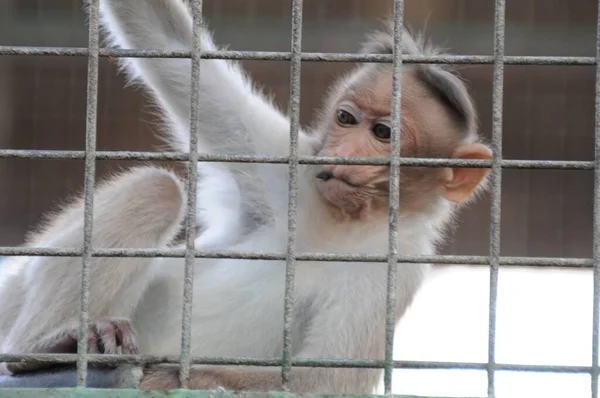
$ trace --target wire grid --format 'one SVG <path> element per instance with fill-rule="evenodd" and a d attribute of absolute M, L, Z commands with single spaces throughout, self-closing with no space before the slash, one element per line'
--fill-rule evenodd
<path fill-rule="evenodd" d="M 292 333 L 294 293 L 296 257 L 297 220 L 298 164 L 298 145 L 300 117 L 300 83 L 301 61 L 302 13 L 303 4 L 302 0 L 293 0 L 292 4 L 291 49 L 290 92 L 289 101 L 290 123 L 290 142 L 288 200 L 288 237 L 286 261 L 283 331 L 282 370 L 282 382 L 284 391 L 287 391 L 292 365 Z"/>
<path fill-rule="evenodd" d="M 393 155 L 390 165 L 389 198 L 389 227 L 387 289 L 386 307 L 384 387 L 385 394 L 392 394 L 393 351 L 395 322 L 396 283 L 398 260 L 398 226 L 400 170 L 399 155 Z M 391 108 L 392 130 L 390 148 L 391 146 L 391 154 L 400 154 L 401 112 L 402 54 L 402 42 L 404 11 L 404 0 L 394 0 L 394 9 L 393 50 L 393 66 Z"/>
<path fill-rule="evenodd" d="M 99 58 L 98 52 L 99 48 L 99 1 L 93 1 L 90 5 L 89 12 L 90 16 L 89 29 L 89 47 L 87 81 L 86 145 L 86 150 L 84 184 L 84 227 L 81 280 L 80 312 L 78 340 L 77 349 L 79 354 L 77 364 L 77 386 L 85 386 L 87 379 L 87 359 L 86 355 L 88 348 L 88 330 L 89 286 L 90 281 L 89 270 L 91 259 L 93 218 L 93 196 L 95 181 L 95 166 L 97 114 L 98 80 Z"/>
<path fill-rule="evenodd" d="M 495 0 L 494 56 L 461 56 L 457 55 L 415 56 L 402 55 L 403 0 L 394 0 L 394 55 L 372 54 L 306 53 L 301 52 L 302 16 L 303 0 L 292 0 L 292 40 L 290 52 L 213 51 L 204 53 L 200 47 L 200 26 L 202 22 L 202 0 L 191 0 L 194 25 L 192 51 L 122 50 L 99 48 L 99 1 L 90 0 L 89 48 L 0 46 L 0 55 L 51 55 L 88 57 L 86 151 L 45 151 L 0 149 L 0 158 L 55 159 L 85 159 L 84 218 L 84 248 L 0 247 L 0 256 L 82 256 L 82 286 L 78 354 L 0 354 L 0 362 L 24 361 L 42 363 L 77 363 L 78 387 L 86 387 L 87 364 L 144 364 L 179 363 L 181 388 L 186 388 L 191 364 L 222 365 L 281 366 L 284 389 L 292 366 L 359 368 L 383 368 L 385 393 L 390 395 L 392 387 L 391 373 L 394 368 L 429 369 L 461 369 L 486 370 L 488 374 L 488 396 L 495 396 L 494 375 L 496 371 L 525 371 L 591 374 L 591 390 L 593 398 L 598 396 L 599 352 L 600 248 L 600 12 L 598 12 L 596 57 L 504 56 L 505 23 L 505 0 Z M 401 97 L 401 68 L 403 63 L 460 64 L 492 64 L 494 69 L 493 80 L 492 161 L 443 159 L 402 159 L 397 154 L 389 158 L 303 157 L 298 154 L 301 61 L 332 62 L 366 62 L 393 63 L 392 112 L 392 153 L 399 154 L 400 107 Z M 499 266 L 573 267 L 594 268 L 594 300 L 592 366 L 557 366 L 502 364 L 495 362 L 495 334 L 498 274 Z M 87 355 L 87 332 L 89 289 L 89 264 L 93 257 L 159 257 L 184 257 L 186 265 L 182 333 L 182 349 L 179 356 L 117 355 Z M 490 267 L 489 328 L 488 363 L 401 361 L 393 361 L 395 278 L 398 263 L 468 264 L 477 265 L 488 263 Z M 295 261 L 355 261 L 388 263 L 388 289 L 386 327 L 386 348 L 384 360 L 292 359 L 291 354 L 291 313 L 294 296 Z M 284 325 L 284 345 L 281 360 L 254 358 L 192 357 L 190 353 L 190 337 L 193 270 L 194 258 L 226 258 L 286 261 L 286 279 Z M 506 160 L 502 158 L 502 131 L 503 71 L 505 65 L 596 65 L 595 161 Z M 189 153 L 169 152 L 96 151 L 96 124 L 99 57 L 190 58 L 192 62 L 191 135 Z M 290 156 L 212 155 L 198 153 L 197 143 L 199 95 L 200 59 L 261 60 L 291 60 L 290 99 Z M 387 256 L 325 253 L 299 253 L 296 249 L 296 224 L 297 168 L 299 164 L 340 164 L 391 165 L 389 252 Z M 93 197 L 96 160 L 159 160 L 188 161 L 188 194 L 185 249 L 93 249 L 91 244 Z M 198 252 L 194 246 L 196 187 L 197 170 L 195 162 L 287 163 L 289 167 L 288 245 L 286 253 L 223 251 Z M 501 173 L 503 168 L 530 169 L 595 170 L 594 225 L 594 255 L 590 258 L 500 257 Z M 400 166 L 443 167 L 492 167 L 491 227 L 489 256 L 467 256 L 445 255 L 415 256 L 398 253 L 396 241 L 399 197 L 399 171 Z"/>
<path fill-rule="evenodd" d="M 493 153 L 491 182 L 492 186 L 491 197 L 490 238 L 490 262 L 489 314 L 488 335 L 488 364 L 487 368 L 488 384 L 488 395 L 493 398 L 495 389 L 495 353 L 496 331 L 496 318 L 498 283 L 500 245 L 501 205 L 501 183 L 502 171 L 500 162 L 502 158 L 502 128 L 503 114 L 504 50 L 505 28 L 505 0 L 496 0 L 495 5 L 494 43 L 493 87 L 492 122 L 492 149 Z"/>
<path fill-rule="evenodd" d="M 194 263 L 196 220 L 196 199 L 197 193 L 196 189 L 198 172 L 196 166 L 192 161 L 188 161 L 187 198 L 187 212 L 185 222 L 185 260 L 182 327 L 180 364 L 179 379 L 181 388 L 187 388 L 189 379 L 191 364 L 191 326 L 193 291 Z M 191 60 L 192 65 L 191 70 L 190 124 L 190 135 L 189 152 L 190 158 L 196 157 L 198 150 L 197 145 L 199 129 L 200 86 L 201 44 L 202 8 L 202 0 L 194 0 L 190 3 L 193 20 L 193 30 Z"/>

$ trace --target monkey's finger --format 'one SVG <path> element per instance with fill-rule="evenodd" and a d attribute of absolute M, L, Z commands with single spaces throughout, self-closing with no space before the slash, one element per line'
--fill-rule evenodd
<path fill-rule="evenodd" d="M 74 326 L 72 330 L 69 333 L 67 338 L 66 338 L 50 352 L 73 353 L 78 353 L 77 344 L 79 333 L 78 326 Z M 101 353 L 101 347 L 99 347 L 99 339 L 96 331 L 93 326 L 89 326 L 88 331 L 88 338 L 87 336 L 88 345 L 87 352 L 93 354 L 97 354 Z M 56 349 L 60 346 L 60 351 Z"/>
<path fill-rule="evenodd" d="M 116 331 L 114 327 L 111 322 L 107 321 L 98 321 L 93 324 L 94 334 L 98 341 L 97 345 L 99 349 L 99 353 L 110 354 L 118 354 L 118 348 Z"/>
<path fill-rule="evenodd" d="M 129 322 L 125 320 L 118 320 L 112 322 L 115 328 L 117 339 L 117 343 L 121 348 L 123 355 L 136 355 L 138 352 L 137 337 L 134 331 Z"/>
<path fill-rule="evenodd" d="M 137 355 L 139 352 L 136 336 L 130 333 L 123 336 L 123 343 L 122 347 L 124 356 L 125 355 Z"/>
<path fill-rule="evenodd" d="M 102 343 L 95 330 L 92 326 L 90 329 L 88 333 L 88 353 L 93 354 L 98 354 L 103 353 L 103 350 Z"/>

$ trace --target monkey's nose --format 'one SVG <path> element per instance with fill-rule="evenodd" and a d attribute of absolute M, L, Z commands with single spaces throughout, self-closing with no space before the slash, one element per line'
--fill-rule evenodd
<path fill-rule="evenodd" d="M 323 181 L 327 181 L 332 178 L 333 178 L 333 173 L 330 171 L 324 171 L 326 170 L 322 171 L 316 175 L 317 178 L 323 180 Z"/>

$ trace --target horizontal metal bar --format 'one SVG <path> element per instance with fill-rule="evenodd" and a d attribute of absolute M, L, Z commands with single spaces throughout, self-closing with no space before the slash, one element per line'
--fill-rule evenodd
<path fill-rule="evenodd" d="M 303 52 L 300 60 L 311 62 L 351 62 L 392 63 L 392 54 L 331 53 Z M 0 55 L 56 56 L 88 56 L 88 49 L 80 47 L 45 47 L 23 46 L 0 46 Z M 593 57 L 541 56 L 504 56 L 504 63 L 510 65 L 595 65 L 597 60 Z M 495 58 L 490 55 L 431 55 L 427 56 L 409 55 L 403 55 L 403 63 L 414 64 L 418 63 L 437 64 L 493 64 Z M 230 51 L 220 50 L 205 52 L 200 57 L 204 59 L 256 60 L 278 61 L 291 61 L 291 52 L 241 51 Z M 99 50 L 101 57 L 164 58 L 191 58 L 191 51 L 140 50 L 127 50 L 104 48 Z"/>
<path fill-rule="evenodd" d="M 182 152 L 160 151 L 97 151 L 96 160 L 156 161 L 189 161 L 189 154 Z M 503 169 L 594 170 L 594 161 L 529 160 L 504 159 L 501 163 Z M 80 160 L 85 159 L 85 151 L 55 150 L 22 150 L 0 149 L 0 159 L 42 159 L 65 160 Z M 441 158 L 400 158 L 400 166 L 427 167 L 456 167 L 487 168 L 491 167 L 491 161 Z M 298 158 L 300 164 L 336 164 L 359 165 L 390 165 L 390 158 L 380 157 L 337 157 L 315 156 L 302 156 Z M 276 164 L 287 164 L 290 159 L 286 156 L 227 155 L 209 154 L 199 154 L 197 160 L 201 162 L 263 163 Z"/>
<path fill-rule="evenodd" d="M 139 365 L 178 364 L 180 359 L 178 355 L 165 356 L 90 354 L 88 358 L 88 363 L 102 365 L 133 364 Z M 292 359 L 292 366 L 297 367 L 332 368 L 356 368 L 379 369 L 385 367 L 385 360 L 365 359 L 326 359 L 308 358 L 306 359 Z M 211 365 L 258 366 L 277 367 L 282 365 L 282 358 L 209 357 L 191 357 L 192 364 L 203 365 Z M 488 363 L 472 362 L 452 362 L 404 361 L 394 360 L 393 367 L 397 369 L 404 369 L 487 370 Z M 558 373 L 591 373 L 591 366 L 544 365 L 528 364 L 507 364 L 497 363 L 493 367 L 499 371 L 553 372 Z M 77 362 L 77 354 L 0 354 L 0 362 L 12 362 L 70 364 Z"/>
<path fill-rule="evenodd" d="M 506 256 L 500 258 L 500 265 L 509 266 L 565 267 L 570 268 L 588 268 L 593 266 L 593 259 L 589 258 L 532 257 L 514 257 Z M 183 258 L 185 254 L 185 249 L 156 249 L 120 248 L 118 249 L 92 249 L 92 257 L 112 257 L 151 258 L 161 257 L 170 258 Z M 489 256 L 453 255 L 399 255 L 398 263 L 420 263 L 482 265 L 489 263 Z M 298 261 L 328 261 L 351 262 L 382 263 L 387 262 L 387 255 L 324 253 L 306 253 L 298 252 L 294 258 Z M 0 247 L 0 256 L 29 256 L 52 257 L 77 257 L 82 255 L 82 249 L 72 248 L 11 247 Z M 274 260 L 285 261 L 288 255 L 283 252 L 255 252 L 233 251 L 196 251 L 194 256 L 198 258 L 227 259 Z"/>

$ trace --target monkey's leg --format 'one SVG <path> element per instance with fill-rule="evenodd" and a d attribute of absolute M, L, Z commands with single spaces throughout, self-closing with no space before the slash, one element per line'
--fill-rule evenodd
<path fill-rule="evenodd" d="M 6 279 L 6 285 L 21 284 L 20 293 L 6 298 L 22 303 L 16 315 L 10 312 L 13 307 L 0 305 L 0 319 L 12 320 L 10 330 L 0 343 L 0 353 L 62 352 L 72 350 L 78 323 L 81 277 L 81 259 L 74 257 L 30 257 L 18 268 L 16 277 Z M 165 170 L 145 167 L 132 170 L 101 185 L 94 194 L 94 212 L 92 244 L 93 248 L 164 248 L 176 236 L 183 214 L 184 195 L 182 185 L 177 177 Z M 154 276 L 149 260 L 144 258 L 106 258 L 94 257 L 90 264 L 89 318 L 92 322 L 91 336 L 90 347 L 101 352 L 136 352 L 135 336 L 126 320 L 131 318 Z M 80 200 L 65 208 L 32 243 L 36 246 L 49 247 L 81 247 L 83 238 L 83 201 Z M 27 366 L 7 365 L 14 371 L 38 368 L 42 365 Z"/>

